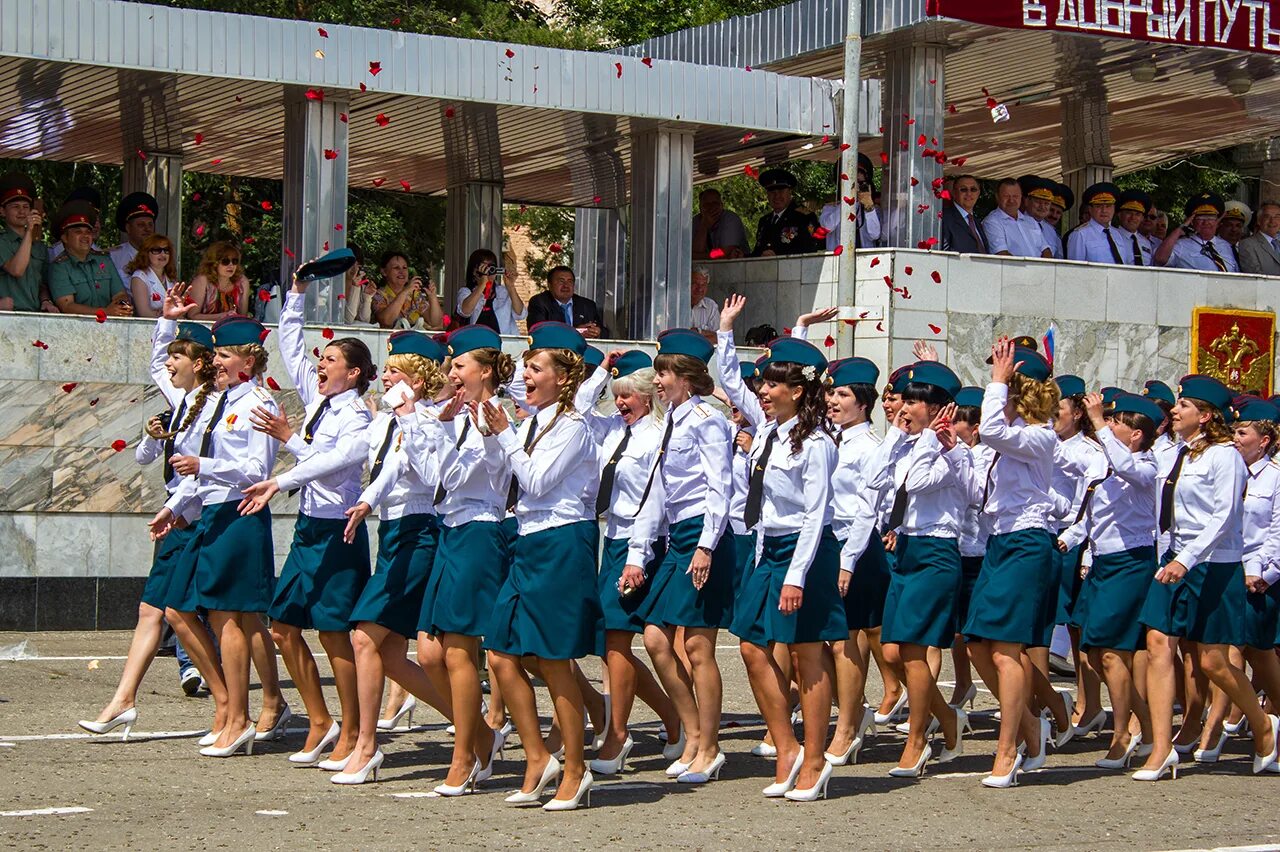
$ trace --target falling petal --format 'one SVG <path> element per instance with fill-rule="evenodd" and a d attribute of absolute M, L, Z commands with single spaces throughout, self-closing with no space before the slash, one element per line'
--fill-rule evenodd
<path fill-rule="evenodd" d="M 833 255 L 838 257 L 843 254 L 844 249 L 844 245 L 837 245 L 833 250 Z"/>
<path fill-rule="evenodd" d="M 942 329 L 938 326 L 931 323 L 929 323 L 928 326 L 931 331 L 935 334 L 940 334 Z"/>
<path fill-rule="evenodd" d="M 62 389 L 64 393 L 70 393 L 77 387 L 78 383 L 74 382 L 70 382 L 62 385 Z"/>
<path fill-rule="evenodd" d="M 125 449 L 127 445 L 126 441 L 122 439 L 117 439 L 111 444 L 111 448 L 116 452 L 119 452 Z"/>
<path fill-rule="evenodd" d="M 380 73 L 382 69 L 380 61 L 369 61 L 369 73 L 374 76 Z"/>
<path fill-rule="evenodd" d="M 942 281 L 941 275 L 939 271 L 936 270 L 931 273 L 931 277 L 934 282 L 940 284 Z"/>
<path fill-rule="evenodd" d="M 98 323 L 105 323 L 107 317 L 106 313 L 104 309 L 98 309 L 95 313 L 95 318 Z"/>
<path fill-rule="evenodd" d="M 327 340 L 332 340 L 334 337 L 334 333 L 331 328 L 325 327 L 321 332 L 322 337 Z"/>
<path fill-rule="evenodd" d="M 267 376 L 266 383 L 269 388 L 274 391 L 279 391 L 281 388 L 273 377 Z"/>
<path fill-rule="evenodd" d="M 640 61 L 647 67 L 652 68 L 653 64 L 653 60 L 652 57 L 644 56 L 646 57 L 642 57 Z"/>
<path fill-rule="evenodd" d="M 339 155 L 340 151 L 333 149 L 325 149 L 323 153 L 326 160 L 332 160 L 336 159 Z"/>

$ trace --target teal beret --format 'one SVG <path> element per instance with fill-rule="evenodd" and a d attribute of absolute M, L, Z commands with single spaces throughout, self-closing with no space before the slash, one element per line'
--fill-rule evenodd
<path fill-rule="evenodd" d="M 934 361 L 921 361 L 909 368 L 907 372 L 908 383 L 928 385 L 938 388 L 954 399 L 955 395 L 962 389 L 962 383 L 953 371 L 944 364 Z"/>
<path fill-rule="evenodd" d="M 411 354 L 419 355 L 437 363 L 442 363 L 446 356 L 446 351 L 443 346 L 424 333 L 410 330 L 403 330 L 392 334 L 388 340 L 388 355 Z"/>
<path fill-rule="evenodd" d="M 1108 406 L 1112 404 L 1118 396 L 1126 392 L 1120 388 L 1112 386 L 1102 387 L 1101 394 L 1104 406 Z"/>
<path fill-rule="evenodd" d="M 893 393 L 897 394 L 901 394 L 909 382 L 909 373 L 914 364 L 901 366 L 893 371 L 889 377 L 888 382 Z"/>
<path fill-rule="evenodd" d="M 660 355 L 685 355 L 699 360 L 705 364 L 709 362 L 714 350 L 713 345 L 702 335 L 689 329 L 670 329 L 659 334 L 657 341 L 657 350 Z"/>
<path fill-rule="evenodd" d="M 493 349 L 501 351 L 502 345 L 501 339 L 497 333 L 486 326 L 472 325 L 457 329 L 449 334 L 447 340 L 447 354 L 454 357 L 479 349 Z"/>
<path fill-rule="evenodd" d="M 742 362 L 739 366 L 741 378 L 744 382 L 758 378 L 760 374 L 759 367 L 753 362 Z"/>
<path fill-rule="evenodd" d="M 545 321 L 536 324 L 531 329 L 528 337 L 529 351 L 545 349 L 559 349 L 568 350 L 581 357 L 585 356 L 588 348 L 585 338 L 573 327 L 561 322 Z"/>
<path fill-rule="evenodd" d="M 234 346 L 253 344 L 260 344 L 265 338 L 268 332 L 262 324 L 251 318 L 242 316 L 230 316 L 219 320 L 213 324 L 211 331 L 215 347 Z"/>
<path fill-rule="evenodd" d="M 605 357 L 603 352 L 596 347 L 587 344 L 585 353 L 583 355 L 584 362 L 589 366 L 593 368 L 599 367 L 604 361 Z"/>
<path fill-rule="evenodd" d="M 1165 416 L 1163 410 L 1153 401 L 1146 397 L 1126 392 L 1121 392 L 1115 396 L 1112 413 L 1132 412 L 1144 415 L 1150 419 L 1154 425 L 1159 426 L 1164 420 Z"/>
<path fill-rule="evenodd" d="M 1039 381 L 1046 381 L 1051 374 L 1051 370 L 1046 359 L 1035 350 L 1021 346 L 1015 346 L 1013 359 L 1015 364 L 1019 364 L 1015 370 L 1029 378 Z"/>
<path fill-rule="evenodd" d="M 1280 409 L 1270 402 L 1256 397 L 1248 396 L 1237 399 L 1233 405 L 1235 412 L 1235 420 L 1242 422 L 1261 421 L 1274 422 L 1280 422 Z"/>
<path fill-rule="evenodd" d="M 1164 401 L 1171 405 L 1176 402 L 1176 398 L 1171 388 L 1163 382 L 1158 380 L 1150 380 L 1145 383 L 1142 394 L 1150 398 Z"/>
<path fill-rule="evenodd" d="M 828 361 L 819 349 L 807 341 L 798 338 L 784 337 L 772 340 L 766 349 L 766 360 L 760 365 L 761 369 L 775 363 L 797 364 L 803 367 L 813 367 L 816 371 L 815 378 L 826 370 Z"/>
<path fill-rule="evenodd" d="M 209 327 L 197 322 L 185 321 L 179 323 L 175 340 L 188 340 L 208 349 L 212 350 L 215 346 L 213 334 Z"/>
<path fill-rule="evenodd" d="M 645 352 L 638 350 L 630 350 L 618 356 L 614 361 L 611 371 L 614 378 L 621 378 L 632 374 L 640 370 L 652 367 L 652 358 Z"/>
<path fill-rule="evenodd" d="M 1182 377 L 1177 390 L 1179 396 L 1201 401 L 1217 409 L 1226 416 L 1230 416 L 1231 402 L 1234 394 L 1220 381 L 1207 375 L 1193 374 Z"/>
<path fill-rule="evenodd" d="M 297 280 L 305 282 L 320 280 L 342 275 L 356 263 L 356 257 L 350 248 L 342 247 L 331 251 L 317 258 L 302 264 L 295 273 Z"/>
<path fill-rule="evenodd" d="M 982 388 L 971 386 L 961 387 L 959 392 L 955 394 L 954 399 L 957 406 L 964 406 L 981 407 L 986 391 Z"/>
<path fill-rule="evenodd" d="M 1086 386 L 1083 380 L 1077 376 L 1073 375 L 1064 375 L 1054 378 L 1058 386 L 1061 396 L 1066 397 L 1080 395 L 1084 395 L 1087 391 Z"/>
<path fill-rule="evenodd" d="M 878 367 L 869 359 L 855 356 L 831 362 L 828 366 L 828 383 L 834 387 L 844 387 L 854 384 L 868 384 L 874 386 L 878 382 L 879 374 Z"/>

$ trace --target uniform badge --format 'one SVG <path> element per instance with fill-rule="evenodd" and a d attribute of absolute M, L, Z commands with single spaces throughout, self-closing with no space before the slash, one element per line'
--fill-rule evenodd
<path fill-rule="evenodd" d="M 226 430 L 231 431 L 237 421 L 238 417 L 235 413 L 231 413 L 233 414 L 228 415 L 224 422 L 225 422 Z"/>
<path fill-rule="evenodd" d="M 798 227 L 790 226 L 792 227 L 786 227 L 781 230 L 780 239 L 783 244 L 789 244 L 794 240 L 798 233 Z"/>

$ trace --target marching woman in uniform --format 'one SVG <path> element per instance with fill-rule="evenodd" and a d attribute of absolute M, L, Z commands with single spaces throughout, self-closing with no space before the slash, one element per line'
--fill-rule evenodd
<path fill-rule="evenodd" d="M 938 687 L 927 656 L 929 648 L 941 648 L 953 641 L 956 630 L 954 621 L 955 599 L 963 575 L 957 538 L 964 511 L 974 490 L 971 456 L 950 430 L 955 396 L 962 384 L 949 367 L 933 361 L 920 361 L 910 368 L 901 406 L 883 441 L 867 461 L 868 485 L 877 490 L 888 486 L 894 495 L 885 532 L 894 534 L 895 559 L 885 606 L 881 641 L 888 661 L 905 674 L 909 705 L 908 739 L 899 763 L 889 774 L 898 777 L 921 777 L 933 752 L 926 741 L 935 719 L 947 740 L 938 761 L 946 764 L 961 754 L 965 712 L 946 703 Z"/>
<path fill-rule="evenodd" d="M 1052 504 L 1050 489 L 1056 436 L 1045 425 L 1056 411 L 1059 395 L 1046 361 L 1036 352 L 1002 337 L 992 348 L 992 380 L 984 392 L 980 430 L 982 439 L 994 452 L 982 488 L 982 509 L 990 530 L 984 562 L 972 594 L 963 633 L 969 638 L 970 660 L 999 699 L 1001 717 L 998 744 L 992 772 L 982 783 L 989 787 L 1003 788 L 1016 785 L 1019 771 L 1038 768 L 1044 764 L 1045 738 L 1039 721 L 1028 711 L 1030 660 L 1025 649 L 1040 640 L 1056 608 L 1058 586 L 1050 527 Z M 1026 744 L 1025 756 L 1019 749 L 1019 741 Z"/>
<path fill-rule="evenodd" d="M 358 737 L 359 709 L 354 656 L 350 635 L 350 614 L 370 575 L 367 531 L 362 524 L 346 541 L 347 513 L 360 496 L 364 456 L 354 452 L 339 469 L 305 478 L 296 468 L 247 491 L 243 512 L 256 512 L 276 491 L 302 488 L 290 554 L 281 572 L 269 614 L 272 619 L 272 634 L 304 703 L 311 727 L 302 749 L 288 758 L 292 763 L 339 771 L 344 768 Z M 294 433 L 286 416 L 263 408 L 253 412 L 254 428 L 275 438 L 301 462 L 340 447 L 360 447 L 372 416 L 362 398 L 376 371 L 368 347 L 358 338 L 340 338 L 326 344 L 316 365 L 310 361 L 303 336 L 303 311 L 308 281 L 295 276 L 291 291 L 285 298 L 278 329 L 281 355 L 305 409 L 303 432 Z M 341 725 L 328 712 L 316 663 L 301 631 L 315 628 L 331 664 L 341 710 Z M 322 761 L 322 753 L 332 744 L 334 748 L 328 760 Z"/>
<path fill-rule="evenodd" d="M 594 502 L 597 515 L 607 514 L 597 592 L 604 615 L 601 632 L 608 680 L 610 716 L 604 739 L 589 767 L 594 776 L 620 773 L 635 743 L 626 728 L 634 700 L 638 696 L 658 714 L 671 740 L 679 729 L 679 715 L 653 675 L 632 651 L 633 639 L 644 632 L 644 620 L 637 615 L 649 588 L 645 585 L 621 595 L 621 581 L 631 537 L 631 529 L 649 473 L 657 462 L 662 433 L 663 411 L 654 382 L 651 357 L 641 351 L 611 352 L 609 362 L 595 371 L 579 388 L 578 407 L 599 447 L 600 479 Z M 617 414 L 601 415 L 592 403 L 606 380 L 610 380 Z M 660 539 L 645 573 L 652 573 L 665 554 L 665 545 Z M 674 741 L 663 750 L 668 760 L 677 757 L 683 746 Z"/>
<path fill-rule="evenodd" d="M 657 461 L 648 476 L 632 535 L 622 583 L 625 589 L 649 585 L 641 615 L 646 623 L 644 640 L 657 674 L 680 717 L 684 750 L 666 770 L 666 775 L 685 783 L 706 783 L 723 760 L 718 743 L 722 698 L 722 679 L 715 657 L 717 631 L 732 621 L 734 571 L 738 570 L 733 538 L 728 529 L 729 490 L 732 482 L 732 431 L 726 418 L 701 399 L 713 391 L 714 383 L 706 368 L 714 348 L 701 334 L 685 329 L 671 329 L 659 335 L 655 367 L 659 396 L 667 408 L 666 423 Z M 668 529 L 668 551 L 652 577 L 644 574 L 664 521 Z M 687 670 L 675 649 L 678 628 L 683 628 L 683 645 L 689 664 Z"/>
<path fill-rule="evenodd" d="M 981 442 L 979 434 L 983 389 L 976 387 L 964 387 L 955 395 L 956 409 L 953 415 L 952 426 L 957 438 L 967 447 L 970 454 L 974 481 L 980 485 L 971 495 L 964 511 L 958 542 L 961 556 L 962 581 L 957 589 L 955 611 L 956 632 L 951 649 L 955 681 L 950 705 L 959 708 L 968 703 L 971 709 L 977 694 L 977 687 L 973 680 L 967 645 L 961 631 L 966 621 L 973 588 L 979 574 L 986 549 L 987 531 L 980 509 L 981 497 L 981 484 L 985 483 L 987 470 L 993 453 L 989 447 Z"/>
<path fill-rule="evenodd" d="M 1156 510 L 1156 460 L 1151 450 L 1157 426 L 1164 414 L 1152 400 L 1126 393 L 1116 397 L 1110 414 L 1104 418 L 1101 393 L 1086 394 L 1083 403 L 1107 463 L 1104 477 L 1089 481 L 1074 523 L 1058 535 L 1057 549 L 1064 554 L 1088 540 L 1094 558 L 1072 615 L 1080 626 L 1079 645 L 1106 680 L 1114 717 L 1110 751 L 1095 764 L 1104 769 L 1124 769 L 1143 742 L 1151 737 L 1151 717 L 1145 702 L 1134 688 L 1133 654 L 1144 644 L 1139 616 L 1157 564 L 1152 520 Z M 1141 733 L 1131 733 L 1130 712 L 1136 717 Z"/>
<path fill-rule="evenodd" d="M 504 408 L 489 402 L 471 407 L 487 425 L 486 449 L 504 458 L 512 471 L 518 532 L 510 572 L 498 593 L 484 642 L 491 650 L 491 671 L 497 677 L 526 754 L 526 772 L 522 789 L 505 799 L 512 804 L 535 804 L 546 785 L 561 774 L 561 765 L 543 745 L 533 688 L 519 658 L 532 656 L 550 690 L 564 747 L 564 773 L 555 797 L 543 807 L 551 811 L 576 809 L 589 794 L 593 779 L 583 758 L 584 719 L 583 700 L 572 661 L 594 652 L 596 629 L 601 613 L 596 587 L 598 526 L 581 499 L 588 482 L 595 477 L 595 450 L 588 429 L 573 403 L 584 374 L 583 357 L 587 343 L 575 329 L 562 323 L 544 322 L 531 328 L 529 350 L 524 354 L 526 402 L 538 411 L 513 430 Z"/>
<path fill-rule="evenodd" d="M 459 795 L 491 776 L 504 738 L 484 721 L 479 666 L 481 637 L 486 634 L 498 591 L 505 581 L 511 558 L 507 536 L 502 527 L 508 495 L 508 467 L 501 455 L 485 448 L 486 420 L 470 415 L 464 406 L 485 405 L 514 377 L 514 361 L 501 351 L 502 340 L 491 328 L 475 325 L 454 330 L 447 338 L 448 378 L 455 391 L 449 401 L 436 408 L 436 415 L 400 418 L 411 460 L 437 454 L 439 474 L 431 501 L 441 520 L 439 540 L 417 619 L 418 659 L 439 693 L 450 701 L 455 729 L 454 752 L 446 778 L 437 789 L 444 795 Z"/>
<path fill-rule="evenodd" d="M 1257 399 L 1236 400 L 1236 422 L 1233 429 L 1235 445 L 1249 471 L 1244 499 L 1243 558 L 1246 604 L 1244 610 L 1245 639 L 1242 658 L 1234 648 L 1231 654 L 1233 665 L 1240 666 L 1246 660 L 1253 670 L 1254 680 L 1269 697 L 1280 697 L 1280 661 L 1275 654 L 1280 608 L 1279 590 L 1274 585 L 1280 578 L 1280 469 L 1273 460 L 1277 447 L 1279 411 L 1273 404 Z M 1217 762 L 1228 737 L 1226 729 L 1215 735 L 1226 723 L 1231 705 L 1223 691 L 1216 689 L 1199 748 L 1194 755 L 1196 762 Z"/>
<path fill-rule="evenodd" d="M 1132 776 L 1136 780 L 1155 781 L 1171 770 L 1175 778 L 1180 756 L 1173 746 L 1174 660 L 1180 638 L 1190 641 L 1204 675 L 1244 712 L 1254 733 L 1253 772 L 1260 773 L 1276 762 L 1278 718 L 1264 714 L 1243 671 L 1228 662 L 1228 646 L 1244 644 L 1246 593 L 1242 563 L 1243 537 L 1243 500 L 1248 477 L 1247 467 L 1233 446 L 1226 419 L 1231 411 L 1231 392 L 1220 382 L 1208 376 L 1194 375 L 1183 377 L 1171 416 L 1173 430 L 1185 443 L 1161 489 L 1158 530 L 1170 533 L 1170 550 L 1161 558 L 1139 618 L 1145 627 L 1148 656 L 1147 699 L 1152 717 L 1153 749 L 1144 767 Z"/>
<path fill-rule="evenodd" d="M 871 718 L 875 726 L 889 724 L 901 714 L 906 712 L 908 697 L 901 668 L 891 665 L 886 658 L 880 638 L 882 624 L 884 597 L 878 597 L 874 606 L 878 621 L 876 630 L 866 633 L 871 653 L 876 661 L 883 686 L 882 700 Z M 883 533 L 881 537 L 886 567 L 884 593 L 887 597 L 889 580 L 895 560 L 892 544 L 895 535 L 887 528 L 893 495 L 891 489 L 885 488 L 867 497 L 873 499 L 876 516 L 875 528 Z M 907 377 L 911 364 L 895 369 L 889 376 L 881 396 L 882 407 L 886 424 L 893 424 L 903 404 L 902 394 L 908 382 Z"/>
<path fill-rule="evenodd" d="M 210 411 L 208 404 L 194 427 L 201 435 L 197 454 L 173 454 L 169 463 L 184 480 L 151 523 L 153 536 L 162 539 L 197 500 L 201 507 L 200 520 L 177 563 L 165 598 L 166 616 L 207 679 L 221 676 L 226 685 L 227 708 L 200 754 L 212 757 L 230 757 L 242 748 L 251 755 L 256 731 L 248 712 L 250 635 L 261 628 L 260 614 L 270 607 L 275 577 L 269 510 L 245 516 L 239 512 L 244 488 L 267 477 L 274 465 L 279 442 L 251 425 L 253 411 L 280 412 L 274 398 L 257 383 L 267 368 L 267 354 L 261 343 L 268 331 L 253 319 L 236 316 L 217 321 L 212 328 L 217 386 L 222 392 Z M 196 616 L 198 609 L 204 609 L 218 642 L 217 647 Z"/>

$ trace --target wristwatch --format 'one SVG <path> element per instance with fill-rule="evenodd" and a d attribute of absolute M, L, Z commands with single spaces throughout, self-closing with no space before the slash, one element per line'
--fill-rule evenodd
<path fill-rule="evenodd" d="M 713 552 L 709 547 L 699 545 L 695 550 L 703 552 L 709 557 L 713 556 Z"/>

